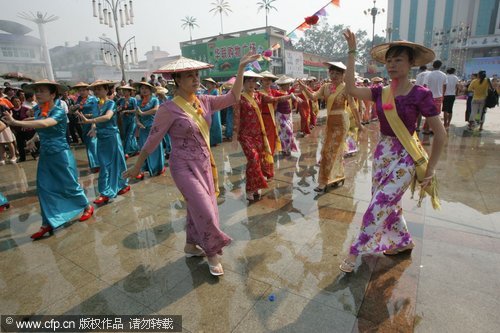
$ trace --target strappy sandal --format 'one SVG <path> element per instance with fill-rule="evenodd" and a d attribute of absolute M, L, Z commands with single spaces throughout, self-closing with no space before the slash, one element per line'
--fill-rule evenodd
<path fill-rule="evenodd" d="M 406 246 L 401 248 L 388 250 L 384 251 L 383 254 L 387 256 L 392 256 L 408 252 L 410 252 L 414 249 L 415 245 L 414 243 L 411 243 Z"/>
<path fill-rule="evenodd" d="M 185 252 L 185 254 L 186 258 L 199 257 L 205 257 L 206 255 L 206 253 L 202 250 L 198 251 L 200 252 L 195 253 L 189 252 Z"/>
<path fill-rule="evenodd" d="M 224 274 L 224 272 L 221 263 L 219 263 L 216 265 L 210 265 L 210 263 L 208 263 L 210 274 L 214 276 L 220 276 Z M 220 269 L 220 272 L 216 271 L 216 269 Z"/>
<path fill-rule="evenodd" d="M 347 261 L 347 259 L 344 259 L 339 267 L 340 270 L 346 273 L 352 273 L 355 267 L 355 263 Z"/>

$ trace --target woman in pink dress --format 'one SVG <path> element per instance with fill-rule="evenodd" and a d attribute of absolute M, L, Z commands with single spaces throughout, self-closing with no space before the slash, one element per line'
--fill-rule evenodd
<path fill-rule="evenodd" d="M 184 197 L 187 205 L 186 242 L 184 250 L 187 257 L 200 256 L 207 256 L 210 273 L 215 276 L 223 275 L 223 270 L 219 257 L 222 253 L 222 249 L 231 242 L 231 238 L 220 230 L 217 202 L 218 185 L 214 178 L 218 175 L 210 148 L 210 140 L 209 131 L 213 113 L 236 104 L 239 100 L 242 88 L 243 76 L 245 65 L 256 60 L 260 56 L 247 54 L 241 58 L 236 80 L 230 93 L 219 96 L 203 95 L 197 96 L 196 93 L 200 86 L 199 70 L 213 67 L 213 65 L 181 57 L 159 69 L 157 73 L 169 73 L 174 80 L 176 87 L 176 95 L 173 100 L 164 102 L 157 112 L 148 138 L 134 166 L 124 173 L 124 177 L 134 177 L 139 174 L 141 166 L 149 154 L 160 144 L 167 133 L 171 136 L 172 149 L 169 162 L 172 176 L 179 190 Z"/>

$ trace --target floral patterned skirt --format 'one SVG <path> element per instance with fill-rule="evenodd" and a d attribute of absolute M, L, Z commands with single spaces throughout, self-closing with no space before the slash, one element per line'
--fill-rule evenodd
<path fill-rule="evenodd" d="M 401 203 L 402 197 L 410 185 L 415 171 L 414 163 L 412 159 L 396 137 L 382 136 L 375 150 L 373 158 L 372 183 L 372 198 L 368 208 L 363 217 L 360 232 L 350 248 L 350 254 L 357 255 L 364 253 L 380 252 L 403 247 L 412 242 L 403 214 Z"/>
<path fill-rule="evenodd" d="M 282 147 L 282 151 L 286 153 L 294 152 L 298 151 L 294 136 L 293 135 L 293 122 L 291 113 L 287 114 L 282 113 L 278 112 L 276 114 L 278 118 L 279 122 L 280 130 L 280 138 Z"/>

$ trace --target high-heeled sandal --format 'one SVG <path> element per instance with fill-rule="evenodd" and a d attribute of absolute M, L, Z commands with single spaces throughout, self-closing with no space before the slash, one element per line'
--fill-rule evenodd
<path fill-rule="evenodd" d="M 224 274 L 224 272 L 221 263 L 219 263 L 216 265 L 212 265 L 209 263 L 208 263 L 210 274 L 214 276 L 220 276 Z M 219 273 L 218 271 L 217 273 L 216 269 L 220 269 Z"/>
<path fill-rule="evenodd" d="M 352 273 L 355 267 L 355 263 L 348 261 L 346 260 L 348 259 L 344 259 L 340 265 L 339 264 L 339 269 L 344 272 L 347 273 Z"/>
<path fill-rule="evenodd" d="M 89 206 L 89 207 L 85 209 L 83 214 L 82 215 L 79 220 L 81 222 L 83 222 L 87 220 L 92 216 L 94 212 L 94 208 L 93 206 Z"/>
<path fill-rule="evenodd" d="M 203 250 L 199 250 L 201 251 L 195 253 L 191 252 L 186 252 L 185 250 L 185 254 L 186 258 L 201 257 L 205 257 L 206 255 L 206 254 Z"/>
<path fill-rule="evenodd" d="M 327 190 L 327 186 L 322 187 L 318 186 L 315 189 L 314 187 L 314 191 L 320 193 L 322 193 L 320 192 L 326 193 Z"/>
<path fill-rule="evenodd" d="M 35 233 L 31 235 L 31 237 L 34 241 L 35 240 L 39 239 L 42 238 L 48 231 L 49 235 L 53 235 L 53 228 L 50 226 L 41 226 L 38 232 Z"/>
<path fill-rule="evenodd" d="M 109 197 L 104 196 L 100 196 L 95 200 L 92 202 L 97 205 L 105 204 L 109 202 Z"/>
<path fill-rule="evenodd" d="M 144 173 L 141 172 L 141 173 L 136 176 L 135 179 L 139 180 L 143 180 L 145 176 L 144 177 Z"/>
<path fill-rule="evenodd" d="M 392 256 L 405 253 L 407 252 L 411 252 L 415 247 L 415 243 L 411 243 L 401 248 L 394 249 L 383 251 L 383 254 L 387 256 Z"/>
<path fill-rule="evenodd" d="M 130 185 L 127 185 L 127 186 L 123 188 L 119 191 L 118 192 L 117 194 L 120 195 L 122 195 L 130 191 L 131 188 Z"/>
<path fill-rule="evenodd" d="M 10 204 L 8 203 L 5 204 L 1 206 L 0 207 L 0 212 L 2 212 L 10 208 Z"/>

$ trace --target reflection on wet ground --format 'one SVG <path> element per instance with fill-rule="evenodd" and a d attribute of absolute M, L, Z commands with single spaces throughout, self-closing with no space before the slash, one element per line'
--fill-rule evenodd
<path fill-rule="evenodd" d="M 433 211 L 428 201 L 419 209 L 409 193 L 404 198 L 405 216 L 418 247 L 411 254 L 398 257 L 371 255 L 360 258 L 355 272 L 349 276 L 340 272 L 337 267 L 356 233 L 370 197 L 371 177 L 371 154 L 378 138 L 377 123 L 372 123 L 360 137 L 361 151 L 355 156 L 346 159 L 347 180 L 344 186 L 318 196 L 313 190 L 316 184 L 323 126 L 317 127 L 309 137 L 299 139 L 300 152 L 276 161 L 276 176 L 260 201 L 249 205 L 245 199 L 244 182 L 245 158 L 237 143 L 226 143 L 214 148 L 222 191 L 219 200 L 221 228 L 235 240 L 225 251 L 223 261 L 226 274 L 220 280 L 210 276 L 204 259 L 187 259 L 183 256 L 185 204 L 169 173 L 132 184 L 132 191 L 96 211 L 95 216 L 85 223 L 73 222 L 57 231 L 54 236 L 33 243 L 28 236 L 37 230 L 41 220 L 35 188 L 36 161 L 0 167 L 0 190 L 11 200 L 12 208 L 0 216 L 0 314 L 183 314 L 183 330 L 187 332 L 277 332 L 452 331 L 496 331 L 500 325 L 500 317 L 495 314 L 500 305 L 500 176 L 500 114 L 498 109 L 489 112 L 483 133 L 464 132 L 464 101 L 457 101 L 448 144 L 438 167 L 442 211 Z M 81 172 L 81 181 L 90 200 L 96 198 L 97 176 L 86 172 L 85 154 L 81 146 L 74 149 Z"/>

